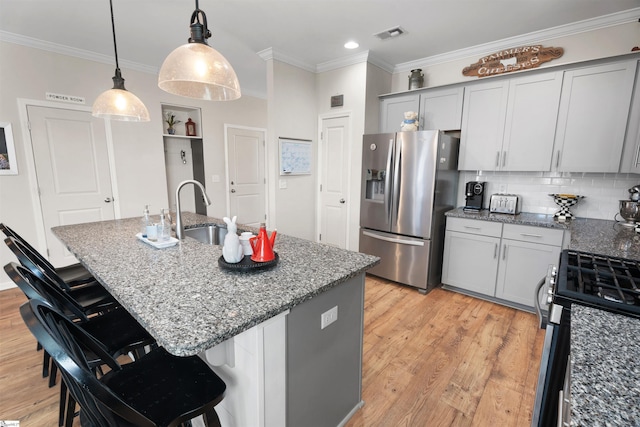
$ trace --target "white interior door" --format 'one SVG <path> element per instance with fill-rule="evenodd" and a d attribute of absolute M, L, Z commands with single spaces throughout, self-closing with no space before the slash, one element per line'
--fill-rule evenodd
<path fill-rule="evenodd" d="M 266 221 L 266 197 L 265 154 L 265 138 L 264 131 L 253 129 L 228 127 L 226 131 L 228 179 L 228 195 L 229 217 L 237 216 L 237 223 L 242 224 L 256 226 Z"/>
<path fill-rule="evenodd" d="M 52 233 L 51 228 L 55 226 L 113 219 L 114 213 L 108 150 L 104 120 L 92 117 L 90 112 L 35 106 L 28 106 L 27 110 L 31 133 L 31 140 L 35 163 L 49 260 L 58 267 L 78 262 Z"/>
<path fill-rule="evenodd" d="M 350 169 L 349 156 L 349 137 L 350 133 L 348 117 L 337 117 L 335 118 L 327 118 L 322 120 L 322 135 L 320 143 L 320 209 L 319 216 L 320 232 L 319 241 L 342 248 L 347 248 L 348 224 L 348 178 Z"/>

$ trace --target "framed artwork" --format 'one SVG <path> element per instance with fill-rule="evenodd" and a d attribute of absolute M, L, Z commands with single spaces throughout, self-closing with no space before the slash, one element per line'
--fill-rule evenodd
<path fill-rule="evenodd" d="M 281 138 L 279 140 L 280 162 L 280 175 L 300 175 L 311 174 L 312 150 L 312 141 L 288 138 Z"/>
<path fill-rule="evenodd" d="M 0 122 L 0 175 L 18 175 L 17 159 L 16 159 L 14 142 L 11 123 L 7 122 Z"/>

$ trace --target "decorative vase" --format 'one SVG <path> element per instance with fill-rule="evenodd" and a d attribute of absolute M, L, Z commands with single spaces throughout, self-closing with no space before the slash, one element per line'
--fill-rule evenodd
<path fill-rule="evenodd" d="M 185 127 L 186 135 L 189 136 L 196 136 L 196 123 L 191 120 L 193 119 L 189 118 L 188 117 L 188 121 L 185 123 Z"/>
<path fill-rule="evenodd" d="M 170 135 L 174 135 L 175 133 L 175 128 L 171 127 L 170 126 L 167 130 L 167 133 Z"/>
<path fill-rule="evenodd" d="M 411 73 L 409 77 L 409 86 L 408 88 L 409 90 L 421 88 L 423 86 L 424 80 L 424 76 L 421 69 L 413 69 L 415 70 L 411 70 Z"/>

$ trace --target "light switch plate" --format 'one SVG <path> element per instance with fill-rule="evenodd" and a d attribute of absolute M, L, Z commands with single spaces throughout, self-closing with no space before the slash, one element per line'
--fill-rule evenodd
<path fill-rule="evenodd" d="M 286 189 L 287 187 L 287 181 L 283 179 L 280 179 L 279 182 L 279 188 L 282 189 Z"/>

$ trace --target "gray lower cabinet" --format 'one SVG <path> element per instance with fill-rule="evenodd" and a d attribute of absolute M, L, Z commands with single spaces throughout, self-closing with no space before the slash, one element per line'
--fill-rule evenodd
<path fill-rule="evenodd" d="M 448 217 L 446 229 L 443 264 L 442 282 L 447 288 L 485 297 L 520 308 L 531 310 L 534 305 L 534 294 L 536 285 L 546 274 L 549 264 L 557 264 L 563 246 L 564 230 L 521 225 Z"/>

